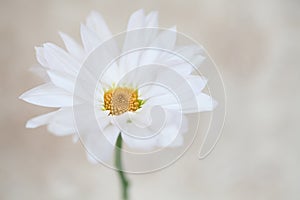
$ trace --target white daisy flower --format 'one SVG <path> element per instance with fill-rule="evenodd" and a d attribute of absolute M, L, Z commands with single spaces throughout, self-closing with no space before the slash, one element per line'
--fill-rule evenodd
<path fill-rule="evenodd" d="M 110 157 L 119 134 L 121 133 L 125 144 L 132 149 L 147 150 L 157 148 L 182 145 L 183 139 L 182 134 L 188 131 L 188 125 L 186 114 L 213 110 L 217 103 L 210 96 L 202 92 L 208 82 L 205 78 L 194 73 L 194 67 L 174 54 L 162 50 L 167 49 L 184 56 L 186 60 L 191 60 L 199 65 L 204 59 L 202 49 L 193 45 L 187 46 L 176 45 L 176 28 L 161 30 L 152 27 L 158 27 L 158 19 L 157 12 L 152 12 L 145 16 L 143 9 L 132 14 L 128 22 L 127 31 L 132 33 L 126 35 L 123 46 L 120 48 L 100 14 L 92 12 L 80 29 L 82 45 L 77 43 L 70 37 L 64 33 L 59 33 L 65 45 L 65 50 L 52 43 L 45 43 L 40 47 L 36 47 L 36 56 L 42 70 L 37 70 L 45 79 L 45 83 L 24 93 L 20 98 L 27 102 L 41 106 L 59 108 L 58 110 L 33 118 L 27 122 L 26 127 L 32 129 L 46 124 L 49 131 L 58 136 L 72 135 L 75 141 L 79 140 L 77 132 L 85 131 L 80 136 L 89 151 L 97 158 L 99 153 L 100 160 Z M 164 48 L 160 51 L 146 48 L 126 54 L 129 50 L 140 45 L 145 46 L 155 46 Z M 107 67 L 102 65 L 102 57 L 115 58 L 116 55 L 122 55 Z M 106 51 L 101 50 L 101 45 L 106 45 Z M 91 108 L 95 109 L 93 115 L 88 112 Z M 168 85 L 168 87 L 162 87 L 156 83 Z M 172 94 L 170 88 L 175 91 L 176 95 Z M 100 78 L 98 72 L 103 72 Z M 104 136 L 99 139 L 100 133 Z"/>

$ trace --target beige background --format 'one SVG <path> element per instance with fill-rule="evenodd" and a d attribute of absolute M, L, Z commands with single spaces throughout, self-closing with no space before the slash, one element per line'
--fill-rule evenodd
<path fill-rule="evenodd" d="M 129 16 L 135 10 L 143 7 L 147 11 L 156 10 L 160 11 L 160 23 L 164 28 L 177 23 L 178 30 L 191 36 L 204 45 L 219 66 L 222 73 L 227 91 L 228 103 L 228 114 L 222 138 L 212 154 L 206 160 L 198 161 L 196 155 L 199 146 L 194 145 L 187 155 L 167 169 L 154 174 L 135 176 L 131 175 L 132 185 L 131 192 L 133 200 L 173 199 L 242 200 L 286 199 L 295 200 L 300 198 L 300 145 L 299 125 L 300 97 L 299 91 L 300 77 L 300 0 L 251 0 L 247 1 L 237 0 L 188 0 L 184 1 L 176 0 L 125 0 L 121 1 L 111 0 L 68 1 L 56 0 L 0 0 L 0 61 L 1 95 L 0 104 L 1 108 L 0 171 L 0 200 L 39 199 L 86 199 L 90 200 L 109 199 L 118 199 L 119 195 L 118 181 L 115 172 L 105 167 L 92 165 L 87 162 L 83 148 L 80 144 L 74 145 L 69 137 L 55 137 L 42 128 L 30 130 L 24 128 L 25 120 L 49 110 L 28 104 L 16 99 L 22 92 L 42 82 L 27 70 L 36 63 L 33 47 L 47 41 L 62 44 L 56 31 L 61 30 L 79 39 L 79 25 L 92 9 L 102 13 L 115 34 L 124 30 Z"/>

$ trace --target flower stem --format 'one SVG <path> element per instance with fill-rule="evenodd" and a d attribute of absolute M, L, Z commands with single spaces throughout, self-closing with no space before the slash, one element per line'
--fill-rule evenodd
<path fill-rule="evenodd" d="M 121 132 L 118 137 L 116 142 L 115 155 L 115 164 L 120 180 L 122 188 L 122 199 L 124 200 L 128 200 L 128 192 L 129 182 L 126 177 L 123 171 L 122 160 L 122 139 Z"/>

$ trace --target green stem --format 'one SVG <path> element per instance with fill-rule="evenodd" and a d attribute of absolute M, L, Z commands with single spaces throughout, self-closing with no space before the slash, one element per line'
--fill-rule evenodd
<path fill-rule="evenodd" d="M 115 165 L 121 182 L 122 190 L 122 199 L 124 200 L 128 200 L 128 192 L 129 182 L 126 177 L 123 171 L 122 160 L 122 139 L 121 132 L 118 137 L 116 142 L 115 155 Z"/>

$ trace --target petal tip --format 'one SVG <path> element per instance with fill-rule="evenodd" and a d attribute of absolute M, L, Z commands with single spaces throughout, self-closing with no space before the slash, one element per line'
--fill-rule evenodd
<path fill-rule="evenodd" d="M 32 128 L 37 128 L 37 127 L 30 119 L 28 122 L 27 120 L 25 127 L 27 128 L 34 129 Z"/>
<path fill-rule="evenodd" d="M 26 101 L 25 98 L 26 100 L 27 92 L 25 92 L 19 96 L 18 99 Z"/>

